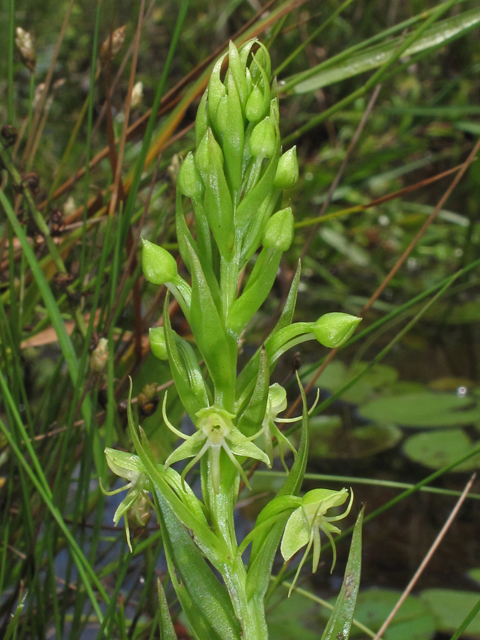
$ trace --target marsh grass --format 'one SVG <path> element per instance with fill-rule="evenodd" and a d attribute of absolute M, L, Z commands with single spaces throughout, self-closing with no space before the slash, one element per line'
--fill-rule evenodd
<path fill-rule="evenodd" d="M 213 61 L 230 37 L 239 43 L 256 35 L 266 43 L 278 68 L 285 144 L 297 143 L 302 183 L 290 196 L 300 231 L 279 275 L 279 293 L 246 336 L 245 350 L 260 340 L 292 277 L 292 268 L 307 242 L 311 245 L 304 262 L 304 309 L 364 311 L 364 329 L 350 341 L 341 357 L 350 362 L 358 348 L 369 363 L 360 377 L 401 345 L 408 332 L 427 343 L 433 334 L 471 351 L 465 365 L 467 377 L 475 378 L 478 335 L 470 315 L 454 326 L 447 321 L 455 306 L 469 302 L 478 308 L 478 207 L 480 171 L 472 153 L 479 132 L 478 29 L 480 10 L 470 2 L 416 3 L 414 15 L 398 3 L 350 2 L 322 7 L 321 16 L 312 2 L 270 2 L 255 14 L 256 3 L 173 2 L 163 7 L 143 2 L 120 8 L 98 2 L 94 14 L 86 3 L 54 3 L 29 7 L 13 0 L 5 3 L 4 105 L 0 106 L 3 124 L 12 124 L 20 134 L 16 144 L 2 146 L 0 340 L 0 446 L 0 636 L 7 638 L 158 638 L 157 576 L 162 575 L 162 543 L 154 520 L 138 532 L 133 554 L 128 553 L 123 530 L 112 529 L 112 499 L 104 497 L 97 482 L 113 489 L 103 454 L 106 445 L 132 450 L 126 431 L 125 402 L 128 376 L 132 375 L 139 416 L 160 460 L 165 460 L 173 444 L 156 407 L 156 395 L 171 385 L 168 369 L 149 354 L 147 330 L 159 320 L 164 292 L 157 294 L 143 280 L 138 259 L 140 233 L 175 250 L 174 188 L 179 157 L 191 149 L 194 106 L 206 85 Z M 469 456 L 426 476 L 365 516 L 366 523 L 433 483 Z M 38 63 L 34 73 L 24 68 L 14 45 L 16 26 L 35 32 Z M 111 44 L 100 64 L 101 41 L 126 22 L 127 42 L 114 57 Z M 306 352 L 304 375 L 319 375 L 335 354 L 320 362 Z M 371 71 L 349 74 L 349 63 L 356 56 L 371 57 Z M 137 108 L 130 101 L 135 81 L 143 81 L 145 97 Z M 329 84 L 305 90 L 305 84 L 329 70 Z M 436 42 L 404 57 L 435 28 Z M 171 392 L 168 415 L 180 419 L 181 407 Z M 378 97 L 362 123 L 368 100 L 381 82 Z M 58 229 L 51 216 L 56 206 L 64 213 Z M 343 388 L 317 407 L 322 411 L 343 393 Z M 145 384 L 155 382 L 158 393 L 146 398 Z M 450 198 L 441 199 L 457 176 L 461 177 Z M 40 188 L 27 179 L 27 171 L 40 176 Z M 372 60 L 387 50 L 391 53 L 376 66 Z M 43 81 L 46 89 L 35 103 L 34 96 Z M 185 632 L 180 618 L 176 623 L 178 638 Z M 174 599 L 169 602 L 174 616 L 178 613 Z M 178 330 L 188 336 L 188 327 L 179 325 Z M 63 76 L 67 86 L 54 85 Z M 171 304 L 173 322 L 179 315 Z M 328 193 L 337 176 L 338 187 Z"/>

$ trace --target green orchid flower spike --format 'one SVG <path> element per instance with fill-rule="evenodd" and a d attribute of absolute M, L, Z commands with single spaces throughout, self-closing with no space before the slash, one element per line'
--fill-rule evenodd
<path fill-rule="evenodd" d="M 342 313 L 325 314 L 316 322 L 293 322 L 301 270 L 299 264 L 280 318 L 265 341 L 242 368 L 238 363 L 243 341 L 252 321 L 274 287 L 283 253 L 289 250 L 294 240 L 294 211 L 282 201 L 282 191 L 296 187 L 299 176 L 296 148 L 282 149 L 279 121 L 279 104 L 269 51 L 254 38 L 237 48 L 233 42 L 213 66 L 207 88 L 199 104 L 195 125 L 195 148 L 187 154 L 179 170 L 175 204 L 175 222 L 179 256 L 144 238 L 142 253 L 142 269 L 148 284 L 166 287 L 162 319 L 150 331 L 149 340 L 153 356 L 168 363 L 177 396 L 196 429 L 189 436 L 171 423 L 167 415 L 167 393 L 162 402 L 163 423 L 157 427 L 170 429 L 182 441 L 161 465 L 143 430 L 135 422 L 129 396 L 127 413 L 129 433 L 139 457 L 106 449 L 110 469 L 128 481 L 127 494 L 115 514 L 115 524 L 124 516 L 129 546 L 128 513 L 138 522 L 145 517 L 143 506 L 150 490 L 155 499 L 155 508 L 172 585 L 190 625 L 192 637 L 202 640 L 268 640 L 265 600 L 278 547 L 287 561 L 306 545 L 297 575 L 313 545 L 315 571 L 320 555 L 320 530 L 330 539 L 339 530 L 333 523 L 348 513 L 352 502 L 342 516 L 327 514 L 347 500 L 347 491 L 314 490 L 300 497 L 308 456 L 308 409 L 301 381 L 297 378 L 302 398 L 303 414 L 295 418 L 278 417 L 287 407 L 286 389 L 270 380 L 278 361 L 285 352 L 310 339 L 330 349 L 344 345 L 361 319 Z M 263 509 L 253 530 L 239 542 L 234 515 L 242 480 L 250 488 L 247 471 L 260 462 L 272 467 L 275 441 L 287 474 L 278 495 Z M 172 326 L 169 313 L 171 296 L 176 298 L 194 339 L 181 337 Z M 298 452 L 277 426 L 282 423 L 301 422 Z M 187 475 L 198 462 L 200 482 L 194 493 Z M 289 470 L 284 454 L 288 448 L 294 456 Z M 243 553 L 251 542 L 252 547 L 248 563 L 244 563 Z M 180 473 L 172 467 L 182 461 L 184 466 Z"/>
<path fill-rule="evenodd" d="M 333 571 L 336 561 L 336 549 L 332 533 L 340 533 L 340 529 L 332 523 L 345 518 L 350 512 L 353 502 L 353 491 L 350 489 L 350 500 L 346 510 L 342 514 L 334 516 L 326 516 L 327 511 L 335 507 L 341 506 L 346 502 L 348 495 L 348 490 L 344 488 L 339 491 L 335 491 L 324 489 L 315 489 L 306 493 L 301 502 L 301 506 L 294 510 L 287 522 L 281 544 L 281 552 L 285 561 L 289 561 L 302 547 L 307 546 L 299 565 L 293 582 L 290 588 L 289 596 L 294 586 L 313 544 L 313 556 L 312 573 L 316 572 L 319 563 L 321 546 L 320 530 L 326 535 L 332 546 L 333 556 L 331 571 Z"/>

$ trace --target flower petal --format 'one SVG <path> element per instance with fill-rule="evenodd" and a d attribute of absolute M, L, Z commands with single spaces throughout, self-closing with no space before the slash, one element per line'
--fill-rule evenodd
<path fill-rule="evenodd" d="M 184 459 L 196 456 L 201 450 L 206 438 L 205 434 L 201 431 L 197 431 L 187 440 L 176 449 L 172 453 L 166 460 L 165 465 L 167 467 L 174 463 Z"/>
<path fill-rule="evenodd" d="M 253 443 L 249 441 L 247 437 L 242 434 L 238 429 L 234 428 L 230 432 L 226 437 L 229 442 L 229 448 L 233 454 L 256 459 L 265 462 L 269 468 L 270 466 L 270 461 L 267 455 Z"/>
<path fill-rule="evenodd" d="M 295 555 L 295 553 L 309 542 L 311 529 L 307 520 L 304 515 L 303 508 L 299 506 L 292 514 L 288 520 L 285 529 L 281 545 L 281 552 L 285 561 L 287 561 Z"/>
<path fill-rule="evenodd" d="M 106 460 L 109 467 L 115 474 L 130 481 L 136 481 L 141 473 L 145 473 L 145 468 L 139 457 L 130 453 L 113 449 L 107 447 L 105 450 Z"/>

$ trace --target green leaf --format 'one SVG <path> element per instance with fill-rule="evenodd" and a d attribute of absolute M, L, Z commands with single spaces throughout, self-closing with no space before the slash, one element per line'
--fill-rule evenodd
<path fill-rule="evenodd" d="M 467 435 L 462 429 L 448 429 L 450 430 L 433 431 L 414 435 L 407 440 L 404 446 L 405 454 L 413 461 L 433 469 L 438 469 L 451 463 L 469 453 L 475 446 Z M 455 467 L 452 471 L 457 472 L 464 472 L 470 470 L 480 468 L 480 454 L 477 454 L 462 464 Z"/>
<path fill-rule="evenodd" d="M 253 281 L 252 285 L 249 280 L 248 286 L 241 295 L 230 308 L 227 319 L 227 325 L 228 329 L 238 336 L 243 331 L 265 300 L 269 294 L 276 278 L 282 254 L 281 250 L 271 250 L 263 248 L 258 260 L 261 260 L 263 252 L 268 254 L 265 261 L 258 270 L 254 269 L 250 277 Z"/>
<path fill-rule="evenodd" d="M 257 213 L 265 199 L 274 191 L 273 182 L 276 172 L 278 162 L 280 155 L 280 146 L 279 133 L 277 128 L 277 133 L 276 146 L 274 154 L 269 161 L 263 175 L 255 186 L 243 199 L 237 209 L 235 215 L 235 226 L 240 231 L 245 230 Z"/>
<path fill-rule="evenodd" d="M 190 623 L 193 632 L 198 640 L 239 640 L 240 636 L 239 624 L 234 614 L 232 605 L 226 589 L 222 586 L 209 567 L 202 554 L 163 497 L 157 491 L 157 496 L 160 507 L 159 518 L 170 575 L 176 592 L 183 609 Z"/>
<path fill-rule="evenodd" d="M 260 365 L 258 373 L 257 380 L 253 393 L 245 409 L 239 408 L 237 413 L 240 417 L 237 422 L 237 427 L 239 431 L 247 436 L 251 436 L 260 430 L 265 416 L 267 406 L 269 386 L 270 375 L 266 350 L 262 348 L 260 356 Z"/>
<path fill-rule="evenodd" d="M 234 400 L 236 351 L 237 346 L 233 336 L 227 335 L 223 322 L 219 314 L 198 258 L 190 245 L 190 252 L 192 271 L 192 302 L 190 318 L 191 327 L 197 342 L 198 347 L 204 359 L 215 386 L 216 393 L 223 397 L 224 405 L 228 410 L 233 409 Z"/>
<path fill-rule="evenodd" d="M 375 46 L 366 51 L 357 54 L 337 64 L 315 73 L 315 68 L 311 69 L 312 76 L 308 79 L 300 82 L 294 86 L 294 90 L 297 94 L 315 91 L 320 88 L 340 81 L 379 67 L 388 61 L 395 53 L 402 41 L 403 37 Z M 424 35 L 404 52 L 403 56 L 410 56 L 431 48 L 436 48 L 462 36 L 480 23 L 480 9 L 474 9 L 444 20 L 427 30 Z M 289 85 L 293 84 L 289 80 Z"/>
<path fill-rule="evenodd" d="M 163 317 L 165 332 L 165 337 L 168 355 L 169 366 L 175 383 L 176 389 L 185 408 L 192 420 L 195 420 L 195 415 L 204 405 L 191 387 L 187 370 L 178 350 L 176 333 L 172 330 L 169 314 L 169 301 L 170 299 L 169 292 L 166 293 L 164 304 Z"/>
<path fill-rule="evenodd" d="M 331 615 L 326 628 L 322 636 L 322 640 L 346 640 L 348 639 L 354 615 L 360 581 L 361 571 L 362 529 L 363 516 L 365 507 L 362 507 L 356 522 L 353 533 L 352 540 L 343 583 L 333 611 Z"/>
<path fill-rule="evenodd" d="M 478 602 L 480 596 L 478 592 L 465 591 L 446 589 L 426 589 L 420 596 L 421 601 L 424 602 L 435 618 L 437 625 L 437 629 L 441 632 L 450 634 L 456 630 L 460 625 L 468 614 Z M 480 612 L 472 621 L 466 631 L 467 636 L 480 637 Z"/>
<path fill-rule="evenodd" d="M 197 234 L 198 244 L 193 238 L 189 228 L 186 223 L 183 210 L 181 193 L 177 190 L 176 207 L 176 233 L 178 241 L 180 253 L 190 273 L 192 269 L 188 244 L 192 247 L 200 262 L 211 292 L 212 296 L 219 311 L 221 310 L 221 297 L 219 285 L 213 271 L 212 263 L 210 238 L 208 224 L 206 220 L 203 205 L 198 201 L 194 201 L 195 217 L 197 228 Z"/>
<path fill-rule="evenodd" d="M 299 261 L 281 317 L 265 343 L 265 348 L 269 347 L 275 334 L 282 329 L 290 325 L 293 319 L 300 280 L 301 270 L 301 263 Z M 253 388 L 259 367 L 261 349 L 259 349 L 250 360 L 241 372 L 237 380 L 237 389 L 236 396 L 240 401 L 240 406 L 242 403 L 242 398 L 249 395 L 248 390 Z M 270 373 L 274 370 L 272 366 Z"/>
<path fill-rule="evenodd" d="M 473 424 L 480 419 L 480 407 L 474 404 L 471 398 L 454 395 L 430 392 L 407 394 L 377 399 L 360 407 L 360 414 L 365 418 L 376 422 L 395 423 L 407 427 L 448 427 Z"/>
<path fill-rule="evenodd" d="M 173 625 L 170 614 L 168 604 L 162 584 L 159 578 L 157 580 L 157 586 L 160 616 L 160 640 L 178 640 Z"/>
<path fill-rule="evenodd" d="M 204 207 L 208 222 L 220 252 L 224 260 L 230 261 L 233 253 L 235 240 L 234 213 L 232 200 L 223 169 L 222 152 L 211 130 L 207 128 L 207 134 L 197 150 L 196 161 L 200 161 L 199 171 L 205 184 L 204 201 Z"/>

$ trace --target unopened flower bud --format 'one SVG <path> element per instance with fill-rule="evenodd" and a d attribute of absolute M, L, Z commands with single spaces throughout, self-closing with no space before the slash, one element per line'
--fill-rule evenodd
<path fill-rule="evenodd" d="M 90 368 L 93 373 L 101 374 L 105 371 L 108 361 L 108 340 L 105 338 L 100 338 L 97 346 L 92 353 L 90 363 Z"/>
<path fill-rule="evenodd" d="M 173 256 L 163 248 L 143 239 L 142 264 L 144 275 L 149 282 L 159 285 L 174 281 L 178 273 L 177 264 Z"/>
<path fill-rule="evenodd" d="M 165 332 L 165 328 L 163 326 L 150 328 L 149 333 L 149 340 L 152 353 L 160 360 L 168 360 L 168 355 L 166 343 Z"/>
<path fill-rule="evenodd" d="M 109 56 L 113 59 L 117 55 L 121 49 L 124 43 L 126 36 L 126 26 L 124 25 L 114 31 L 112 35 L 107 38 L 103 43 L 100 50 L 100 61 L 102 65 L 106 62 Z"/>
<path fill-rule="evenodd" d="M 192 152 L 189 152 L 182 164 L 178 176 L 177 187 L 183 195 L 193 199 L 197 199 L 201 197 L 204 190 L 204 186 L 199 173 L 195 165 L 195 161 Z"/>
<path fill-rule="evenodd" d="M 269 117 L 267 117 L 256 125 L 251 134 L 249 143 L 250 153 L 254 156 L 272 157 L 275 151 L 276 136 L 274 127 Z"/>
<path fill-rule="evenodd" d="M 265 111 L 265 107 L 264 94 L 257 84 L 256 86 L 254 86 L 250 95 L 247 101 L 245 110 L 246 118 L 251 122 L 258 122 L 266 115 Z M 269 101 L 266 103 L 269 104 Z"/>
<path fill-rule="evenodd" d="M 211 129 L 207 127 L 207 131 L 200 144 L 195 155 L 195 159 L 196 165 L 201 175 L 205 179 L 210 175 L 210 165 L 216 163 L 223 166 L 223 154 L 221 149 L 215 138 Z"/>
<path fill-rule="evenodd" d="M 330 348 L 337 348 L 343 345 L 351 336 L 362 319 L 362 318 L 339 312 L 332 312 L 321 316 L 313 325 L 312 330 L 317 340 L 324 346 Z"/>
<path fill-rule="evenodd" d="M 294 221 L 292 209 L 289 207 L 275 213 L 268 221 L 265 228 L 262 242 L 264 247 L 276 249 L 282 251 L 286 251 L 290 248 L 294 234 Z"/>
<path fill-rule="evenodd" d="M 299 176 L 299 171 L 296 150 L 296 145 L 282 155 L 279 160 L 276 173 L 274 180 L 274 187 L 281 189 L 287 189 L 292 187 L 297 183 Z"/>
<path fill-rule="evenodd" d="M 36 52 L 35 52 L 33 36 L 28 32 L 17 26 L 16 31 L 15 44 L 19 50 L 22 60 L 31 73 L 35 73 L 36 61 Z"/>

